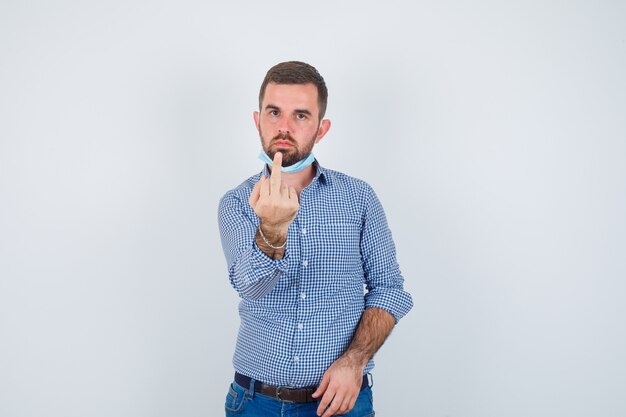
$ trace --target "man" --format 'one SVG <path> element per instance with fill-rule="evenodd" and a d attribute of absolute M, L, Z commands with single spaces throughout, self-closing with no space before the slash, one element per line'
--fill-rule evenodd
<path fill-rule="evenodd" d="M 388 336 L 397 321 L 412 308 L 411 296 L 403 290 L 403 280 L 396 260 L 395 249 L 382 207 L 372 189 L 365 182 L 322 167 L 313 157 L 312 149 L 327 133 L 332 123 L 324 118 L 328 94 L 324 80 L 314 67 L 301 62 L 285 62 L 271 68 L 263 81 L 259 96 L 259 111 L 253 113 L 263 150 L 261 157 L 266 163 L 262 172 L 250 178 L 224 196 L 219 205 L 219 225 L 231 283 L 242 299 L 239 308 L 241 324 L 233 361 L 236 372 L 226 399 L 226 415 L 265 416 L 334 416 L 363 417 L 373 415 L 372 395 L 368 376 L 373 367 L 372 357 Z"/>

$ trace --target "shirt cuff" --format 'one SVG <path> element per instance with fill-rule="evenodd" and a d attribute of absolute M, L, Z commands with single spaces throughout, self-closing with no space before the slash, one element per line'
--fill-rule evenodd
<path fill-rule="evenodd" d="M 407 292 L 401 289 L 389 289 L 391 288 L 381 289 L 377 288 L 369 291 L 365 296 L 365 308 L 380 308 L 390 313 L 394 317 L 397 322 L 410 311 L 413 306 L 412 296 Z"/>
<path fill-rule="evenodd" d="M 254 244 L 251 248 L 242 254 L 242 258 L 243 262 L 239 262 L 235 268 L 233 282 L 236 288 L 238 288 L 242 296 L 252 299 L 260 299 L 269 293 L 274 287 L 278 281 L 281 275 L 287 271 L 289 258 L 287 249 L 283 258 L 277 260 L 269 257 Z"/>

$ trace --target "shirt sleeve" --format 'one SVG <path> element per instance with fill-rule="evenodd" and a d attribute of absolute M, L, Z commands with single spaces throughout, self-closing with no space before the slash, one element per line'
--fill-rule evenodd
<path fill-rule="evenodd" d="M 367 292 L 365 296 L 365 307 L 370 308 L 374 307 L 386 310 L 398 321 L 413 307 L 412 296 L 403 289 L 404 278 L 401 274 L 397 261 L 395 247 L 382 206 L 372 187 L 366 186 L 366 203 L 365 216 L 361 239 L 361 252 L 366 282 Z"/>
<path fill-rule="evenodd" d="M 230 191 L 220 201 L 218 212 L 218 218 L 222 245 L 227 262 L 229 277 L 231 284 L 242 298 L 254 300 L 260 299 L 269 293 L 279 280 L 280 276 L 286 272 L 288 264 L 288 252 L 281 260 L 274 260 L 261 251 L 256 244 L 256 232 L 259 222 L 257 217 L 247 209 L 248 201 L 243 202 L 241 197 Z"/>

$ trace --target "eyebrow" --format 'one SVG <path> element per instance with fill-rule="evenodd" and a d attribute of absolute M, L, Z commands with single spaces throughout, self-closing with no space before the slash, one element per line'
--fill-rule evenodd
<path fill-rule="evenodd" d="M 294 113 L 300 113 L 305 114 L 310 116 L 311 114 L 311 112 L 309 110 L 305 109 L 296 109 L 295 108 Z M 277 106 L 272 104 L 268 104 L 265 106 L 265 110 L 279 110 L 281 109 Z"/>

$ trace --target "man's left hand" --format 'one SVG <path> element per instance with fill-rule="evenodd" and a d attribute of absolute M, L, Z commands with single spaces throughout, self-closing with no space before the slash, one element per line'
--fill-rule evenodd
<path fill-rule="evenodd" d="M 364 367 L 345 356 L 341 356 L 326 371 L 318 388 L 312 395 L 315 398 L 322 397 L 317 410 L 317 416 L 328 417 L 338 414 L 343 414 L 348 412 L 353 408 L 359 394 L 363 377 L 363 371 Z"/>

